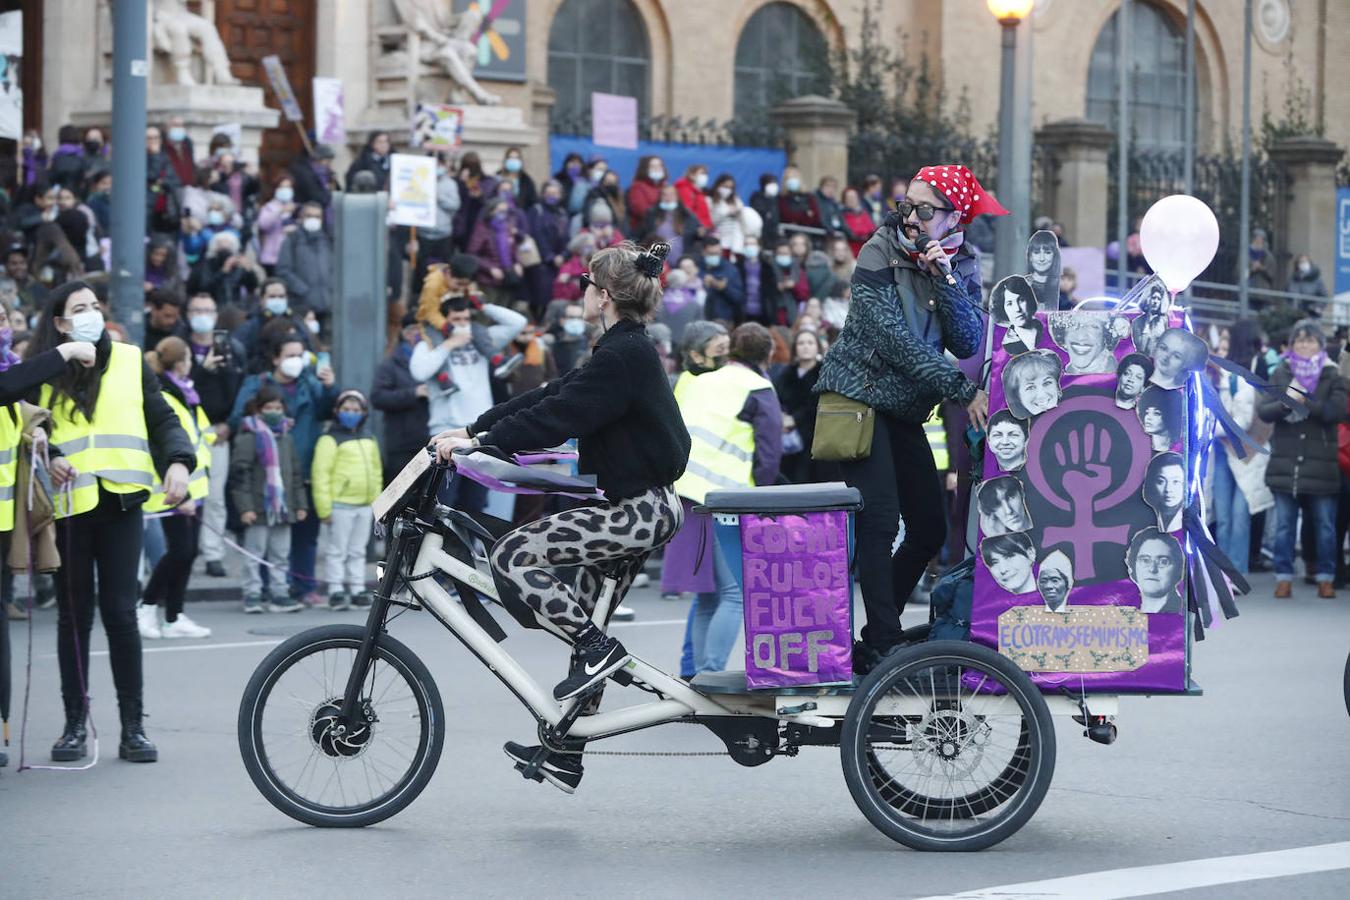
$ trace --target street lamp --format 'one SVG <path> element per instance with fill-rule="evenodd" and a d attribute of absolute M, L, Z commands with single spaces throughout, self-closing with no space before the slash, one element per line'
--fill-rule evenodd
<path fill-rule="evenodd" d="M 1002 27 L 1001 87 L 1000 94 L 999 133 L 998 190 L 1000 203 L 1013 214 L 1002 218 L 997 223 L 995 254 L 995 278 L 1000 279 L 1012 273 L 1019 251 L 1016 245 L 1018 235 L 1023 229 L 1016 220 L 1026 206 L 1017 196 L 1017 178 L 1014 172 L 1015 146 L 1014 135 L 1015 101 L 1015 57 L 1017 28 L 1034 7 L 1034 0 L 987 0 L 987 7 Z"/>

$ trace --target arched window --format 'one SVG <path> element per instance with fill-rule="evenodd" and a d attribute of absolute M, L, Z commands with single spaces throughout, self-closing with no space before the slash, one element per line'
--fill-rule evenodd
<path fill-rule="evenodd" d="M 640 13 L 630 0 L 566 0 L 557 11 L 550 30 L 548 56 L 548 84 L 557 92 L 553 115 L 556 122 L 574 123 L 589 116 L 593 91 L 637 97 L 640 117 L 648 113 L 650 54 L 647 32 Z"/>
<path fill-rule="evenodd" d="M 829 61 L 826 41 L 814 22 L 794 4 L 774 1 L 758 9 L 746 23 L 739 37 L 735 61 L 735 115 L 738 120 L 762 116 L 773 105 L 794 97 L 817 93 L 827 93 L 829 89 Z"/>
<path fill-rule="evenodd" d="M 1182 148 L 1184 139 L 1185 73 L 1184 34 L 1158 9 L 1146 3 L 1136 2 L 1131 5 L 1129 50 L 1131 126 L 1131 140 L 1144 149 L 1165 150 Z M 1087 118 L 1115 130 L 1117 123 L 1117 11 L 1100 32 L 1092 52 L 1087 97 Z"/>

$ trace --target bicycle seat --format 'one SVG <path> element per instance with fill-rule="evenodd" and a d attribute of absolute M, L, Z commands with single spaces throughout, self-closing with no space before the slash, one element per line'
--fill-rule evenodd
<path fill-rule="evenodd" d="M 695 511 L 713 513 L 775 513 L 818 512 L 836 510 L 857 511 L 863 507 L 860 491 L 841 482 L 829 482 L 740 488 L 710 491 L 706 496 L 704 503 Z"/>

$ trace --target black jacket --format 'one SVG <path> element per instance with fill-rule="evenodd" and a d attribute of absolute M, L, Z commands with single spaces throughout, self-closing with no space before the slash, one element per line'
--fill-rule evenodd
<path fill-rule="evenodd" d="M 60 376 L 67 364 L 58 351 L 54 349 L 37 354 L 31 359 L 12 366 L 0 373 L 0 405 L 7 406 L 26 398 L 43 384 Z"/>
<path fill-rule="evenodd" d="M 210 422 L 214 425 L 228 422 L 234 402 L 244 376 L 244 366 L 247 360 L 246 350 L 239 341 L 231 339 L 231 358 L 213 372 L 207 371 L 201 364 L 204 357 L 198 357 L 194 346 L 194 360 L 190 375 L 201 400 L 201 406 Z"/>
<path fill-rule="evenodd" d="M 1271 395 L 1261 395 L 1256 412 L 1263 421 L 1275 423 L 1265 481 L 1271 490 L 1299 495 L 1335 495 L 1339 493 L 1341 477 L 1338 465 L 1338 425 L 1347 418 L 1347 388 L 1336 367 L 1330 364 L 1324 367 L 1313 395 L 1306 400 L 1310 415 L 1300 421 L 1289 421 L 1289 411 Z M 1282 362 L 1271 376 L 1270 383 L 1281 393 L 1291 384 L 1292 374 L 1287 363 Z"/>
<path fill-rule="evenodd" d="M 475 422 L 468 432 L 507 453 L 554 446 L 578 437 L 579 473 L 596 475 L 598 484 L 610 502 L 630 498 L 652 488 L 672 485 L 685 471 L 691 442 L 662 364 L 642 324 L 623 319 L 609 328 L 596 344 L 588 362 L 554 381 L 491 409 Z"/>
<path fill-rule="evenodd" d="M 382 445 L 388 459 L 393 459 L 396 455 L 425 446 L 429 441 L 428 400 L 417 395 L 417 389 L 421 384 L 410 375 L 408 359 L 403 355 L 401 346 L 380 363 L 376 371 L 371 392 L 371 405 L 384 414 L 384 437 Z"/>

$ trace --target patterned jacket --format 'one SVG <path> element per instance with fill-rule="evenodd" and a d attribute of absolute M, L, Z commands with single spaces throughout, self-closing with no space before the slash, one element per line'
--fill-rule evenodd
<path fill-rule="evenodd" d="M 883 226 L 867 242 L 861 250 L 851 284 L 851 301 L 848 317 L 839 338 L 824 359 L 815 392 L 837 392 L 907 422 L 923 423 L 937 403 L 948 399 L 968 405 L 978 389 L 944 354 L 945 349 L 959 358 L 970 358 L 982 349 L 985 325 L 980 305 L 979 261 L 972 252 L 963 249 L 955 258 L 956 287 L 921 271 L 899 246 L 893 228 Z"/>

